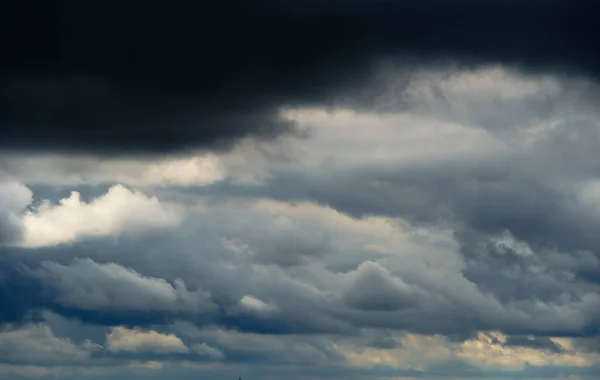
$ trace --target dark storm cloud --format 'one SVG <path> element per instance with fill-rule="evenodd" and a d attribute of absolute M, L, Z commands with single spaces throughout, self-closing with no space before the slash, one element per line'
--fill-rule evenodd
<path fill-rule="evenodd" d="M 341 102 L 369 103 L 360 96 L 379 61 L 399 58 L 404 66 L 455 63 L 466 65 L 505 64 L 532 71 L 557 70 L 598 76 L 600 62 L 595 43 L 594 13 L 598 6 L 588 1 L 472 1 L 468 0 L 388 1 L 251 1 L 232 0 L 224 2 L 143 1 L 117 2 L 48 1 L 33 6 L 16 5 L 4 12 L 5 40 L 0 80 L 0 119 L 3 131 L 1 148 L 109 152 L 114 153 L 157 152 L 192 147 L 225 146 L 243 136 L 271 137 L 294 129 L 278 117 L 278 107 Z"/>

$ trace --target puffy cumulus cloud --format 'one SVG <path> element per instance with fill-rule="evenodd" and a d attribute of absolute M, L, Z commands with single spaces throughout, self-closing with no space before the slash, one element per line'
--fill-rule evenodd
<path fill-rule="evenodd" d="M 115 263 L 97 263 L 90 259 L 79 259 L 68 265 L 63 265 L 49 261 L 42 262 L 33 275 L 37 278 L 47 287 L 53 289 L 57 292 L 56 302 L 66 307 L 85 310 L 96 310 L 135 311 L 144 312 L 148 311 L 195 312 L 211 311 L 215 306 L 210 299 L 210 293 L 200 289 L 193 291 L 188 290 L 183 280 L 176 280 L 170 283 L 161 278 L 146 277 L 135 271 Z"/>
<path fill-rule="evenodd" d="M 60 199 L 56 205 L 48 200 L 34 201 L 33 192 L 26 186 L 19 182 L 0 182 L 0 243 L 4 244 L 25 246 L 34 248 L 38 247 L 72 243 L 82 239 L 122 235 L 134 235 L 149 231 L 154 232 L 177 227 L 182 219 L 181 210 L 174 206 L 162 202 L 154 196 L 148 196 L 138 191 L 128 189 L 121 185 L 115 185 L 109 188 L 106 194 L 97 197 L 89 202 L 82 201 L 80 193 L 73 190 L 68 197 Z"/>
<path fill-rule="evenodd" d="M 109 351 L 116 352 L 133 352 L 135 353 L 146 352 L 163 354 L 168 353 L 187 353 L 189 349 L 175 334 L 161 334 L 154 331 L 145 331 L 128 329 L 123 327 L 114 327 L 106 337 L 106 347 Z"/>
<path fill-rule="evenodd" d="M 110 188 L 106 194 L 87 203 L 81 201 L 79 192 L 72 192 L 68 198 L 61 199 L 57 206 L 44 201 L 34 211 L 26 212 L 22 218 L 25 230 L 24 245 L 32 247 L 69 243 L 85 237 L 97 237 L 117 235 L 124 233 L 137 233 L 147 230 L 158 230 L 175 227 L 181 222 L 181 217 L 177 210 L 165 206 L 155 197 L 149 197 L 139 192 L 130 190 L 119 185 Z"/>

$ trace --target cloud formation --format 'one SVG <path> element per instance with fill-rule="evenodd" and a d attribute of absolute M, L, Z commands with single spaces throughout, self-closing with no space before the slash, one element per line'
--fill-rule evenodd
<path fill-rule="evenodd" d="M 199 312 L 210 310 L 213 306 L 210 300 L 210 294 L 200 289 L 189 292 L 182 280 L 176 280 L 172 284 L 160 278 L 145 277 L 133 270 L 125 268 L 115 263 L 99 264 L 90 259 L 83 259 L 66 266 L 51 262 L 42 262 L 35 275 L 45 286 L 56 290 L 58 303 L 64 306 L 88 310 L 145 311 L 176 311 Z"/>
<path fill-rule="evenodd" d="M 1 142 L 4 149 L 50 150 L 124 154 L 172 151 L 196 147 L 207 148 L 226 147 L 243 137 L 269 138 L 297 129 L 280 115 L 280 108 L 347 103 L 359 105 L 371 104 L 388 79 L 378 79 L 378 68 L 388 60 L 399 62 L 402 67 L 459 65 L 469 67 L 501 64 L 533 72 L 578 73 L 596 78 L 600 61 L 595 50 L 592 15 L 598 10 L 592 1 L 529 0 L 524 2 L 455 0 L 339 1 L 228 1 L 224 3 L 211 2 L 201 5 L 180 2 L 134 1 L 126 5 L 112 0 L 92 5 L 72 1 L 50 2 L 39 8 L 13 7 L 7 14 L 7 34 L 16 37 L 4 50 L 0 120 L 8 131 Z"/>
<path fill-rule="evenodd" d="M 57 205 L 45 200 L 33 204 L 32 191 L 22 184 L 8 182 L 1 184 L 4 198 L 0 204 L 0 231 L 2 238 L 0 242 L 20 245 L 33 248 L 38 247 L 72 243 L 84 238 L 104 237 L 155 231 L 177 227 L 182 219 L 180 211 L 175 207 L 163 204 L 155 197 L 150 197 L 140 192 L 131 190 L 119 185 L 110 187 L 107 193 L 94 199 L 88 203 L 81 200 L 80 192 L 74 191 L 67 197 L 59 200 Z"/>
<path fill-rule="evenodd" d="M 307 139 L 281 138 L 268 142 L 245 137 L 228 151 L 189 150 L 160 156 L 127 154 L 99 158 L 100 145 L 65 154 L 48 144 L 45 154 L 0 150 L 0 300 L 0 379 L 24 378 L 223 379 L 236 378 L 287 379 L 344 378 L 363 380 L 417 379 L 546 379 L 595 380 L 600 372 L 600 263 L 597 234 L 600 224 L 597 147 L 600 138 L 597 106 L 599 87 L 590 77 L 570 75 L 567 69 L 586 66 L 574 56 L 561 57 L 549 66 L 528 61 L 512 62 L 500 43 L 496 57 L 485 58 L 486 46 L 471 56 L 465 52 L 454 58 L 468 65 L 451 66 L 414 60 L 415 66 L 388 66 L 382 73 L 380 84 L 353 98 L 316 100 L 306 91 L 297 103 L 287 103 L 280 117 L 308 133 Z M 330 17 L 361 3 L 328 3 Z M 566 16 L 580 4 L 553 2 L 539 15 L 561 6 Z M 297 4 L 292 17 L 315 17 L 307 5 Z M 323 94 L 343 94 L 340 90 L 323 79 Z M 352 93 L 361 79 L 349 73 L 347 92 Z M 524 57 L 543 53 L 543 42 L 537 51 L 522 51 Z M 503 1 L 497 15 L 516 4 Z M 535 30 L 541 33 L 549 25 L 539 22 Z M 379 5 L 390 10 L 404 2 Z M 361 34 L 380 26 L 365 24 Z M 293 88 L 276 100 L 284 103 Z M 425 8 L 415 2 L 414 15 Z M 505 62 L 488 67 L 479 64 Z M 122 76 L 123 83 L 136 78 Z M 466 2 L 459 6 L 482 6 Z"/>
<path fill-rule="evenodd" d="M 25 186 L 19 183 L 11 182 L 0 182 L 0 244 L 7 244 L 16 243 L 22 240 L 24 227 L 21 217 L 26 208 L 32 201 L 32 192 Z"/>
<path fill-rule="evenodd" d="M 10 327 L 5 327 L 0 334 L 0 356 L 3 363 L 18 364 L 48 365 L 52 366 L 68 364 L 76 364 L 84 362 L 89 359 L 89 352 L 83 347 L 78 346 L 74 344 L 68 339 L 63 339 L 55 336 L 52 331 L 48 326 L 41 324 L 34 325 L 32 324 L 20 328 Z"/>
<path fill-rule="evenodd" d="M 169 353 L 187 353 L 189 350 L 181 340 L 176 336 L 172 334 L 161 334 L 154 331 L 144 331 L 132 330 L 121 327 L 114 327 L 107 336 L 106 343 L 106 347 L 109 351 L 116 352 L 135 352 Z"/>

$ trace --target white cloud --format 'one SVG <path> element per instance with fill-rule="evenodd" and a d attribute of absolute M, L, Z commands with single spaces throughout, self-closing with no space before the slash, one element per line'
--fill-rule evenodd
<path fill-rule="evenodd" d="M 129 329 L 122 327 L 113 327 L 106 337 L 106 347 L 109 351 L 116 352 L 153 353 L 165 354 L 174 353 L 188 353 L 189 349 L 180 338 L 173 334 L 162 334 L 152 330 L 145 331 L 134 329 Z"/>
<path fill-rule="evenodd" d="M 143 276 L 137 272 L 114 263 L 99 264 L 90 259 L 80 259 L 75 261 L 70 265 L 63 265 L 51 262 L 43 262 L 34 274 L 48 286 L 58 291 L 58 301 L 63 305 L 92 310 L 108 309 L 129 310 L 154 310 L 199 312 L 211 310 L 215 307 L 210 300 L 210 294 L 200 289 L 193 291 L 189 291 L 183 282 L 178 280 L 171 284 L 163 279 Z"/>
<path fill-rule="evenodd" d="M 167 229 L 177 227 L 181 221 L 182 216 L 178 210 L 162 203 L 155 197 L 149 197 L 142 193 L 130 190 L 120 185 L 115 185 L 109 189 L 106 194 L 95 199 L 88 203 L 80 201 L 79 192 L 72 192 L 68 198 L 60 199 L 58 206 L 45 202 L 35 210 L 26 212 L 22 217 L 25 233 L 23 245 L 31 247 L 47 246 L 73 242 L 86 237 L 99 237 L 123 234 L 132 234 L 155 230 Z"/>

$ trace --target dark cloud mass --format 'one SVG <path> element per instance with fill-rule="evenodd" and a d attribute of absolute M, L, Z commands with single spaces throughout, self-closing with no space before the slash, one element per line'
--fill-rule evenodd
<path fill-rule="evenodd" d="M 232 0 L 223 2 L 155 1 L 104 1 L 100 2 L 56 1 L 4 4 L 0 100 L 1 148 L 10 149 L 89 151 L 116 153 L 161 152 L 194 147 L 224 147 L 245 136 L 267 138 L 295 130 L 293 125 L 278 118 L 279 107 L 346 102 L 368 104 L 364 90 L 378 84 L 369 81 L 378 64 L 389 58 L 402 65 L 459 64 L 469 66 L 500 64 L 535 72 L 548 70 L 598 76 L 600 60 L 595 46 L 597 3 L 583 0 L 477 1 L 473 0 L 319 1 Z"/>

